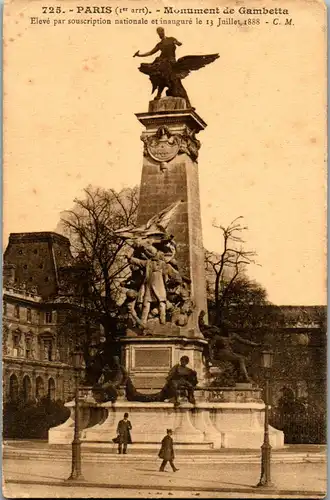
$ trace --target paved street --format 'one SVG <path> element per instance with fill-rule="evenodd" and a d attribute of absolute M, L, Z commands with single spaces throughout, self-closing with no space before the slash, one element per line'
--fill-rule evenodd
<path fill-rule="evenodd" d="M 21 486 L 14 484 L 8 484 L 5 490 L 7 498 L 100 498 L 191 498 L 238 498 L 238 493 L 220 492 L 213 491 L 207 492 L 188 492 L 185 490 L 172 492 L 171 490 L 166 491 L 148 490 L 150 491 L 143 490 L 121 489 L 76 487 L 74 490 L 66 487 L 53 486 L 27 485 Z M 239 493 L 239 498 L 288 498 L 288 495 L 268 494 L 263 495 L 251 493 Z M 303 498 L 300 496 L 290 495 L 290 499 Z M 306 498 L 314 498 L 312 495 Z M 318 499 L 323 497 L 314 497 Z"/>
<path fill-rule="evenodd" d="M 49 445 L 46 440 L 5 440 L 3 453 L 5 458 L 24 458 L 45 461 L 47 460 L 66 461 L 71 459 L 71 444 L 55 444 Z M 188 460 L 196 463 L 208 461 L 219 463 L 260 463 L 260 449 L 211 449 L 207 450 L 185 449 L 176 446 L 175 449 L 177 460 L 186 462 Z M 272 450 L 272 463 L 296 463 L 313 462 L 318 463 L 326 461 L 326 445 L 285 445 L 284 448 Z M 117 446 L 113 444 L 105 443 L 82 443 L 82 457 L 84 462 L 102 462 L 107 463 L 116 460 Z M 140 458 L 152 458 L 156 457 L 159 449 L 158 445 L 152 449 L 142 448 L 134 445 L 129 448 L 129 453 L 124 459 L 134 461 L 134 462 Z"/>
<path fill-rule="evenodd" d="M 326 489 L 326 463 L 275 463 L 272 468 L 273 480 L 277 489 L 263 495 L 253 487 L 259 481 L 260 465 L 255 463 L 250 464 L 238 463 L 213 463 L 207 455 L 204 462 L 195 463 L 188 457 L 180 456 L 176 465 L 181 468 L 176 474 L 171 471 L 164 473 L 158 473 L 160 461 L 147 455 L 143 459 L 140 455 L 134 460 L 129 456 L 114 456 L 110 463 L 83 463 L 83 472 L 86 482 L 82 487 L 63 482 L 70 475 L 70 460 L 55 461 L 38 461 L 33 458 L 29 459 L 5 458 L 3 462 L 5 483 L 3 496 L 26 498 L 30 497 L 67 498 L 99 498 L 103 497 L 124 498 L 162 498 L 171 496 L 175 497 L 226 498 L 256 498 L 260 497 L 273 498 L 284 497 L 297 498 L 302 497 L 311 498 L 324 497 Z"/>

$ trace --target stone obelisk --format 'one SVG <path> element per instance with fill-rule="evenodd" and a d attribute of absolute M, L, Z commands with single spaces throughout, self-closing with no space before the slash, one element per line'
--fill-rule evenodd
<path fill-rule="evenodd" d="M 145 113 L 137 113 L 137 118 L 144 127 L 141 138 L 144 143 L 142 172 L 137 226 L 146 223 L 152 217 L 173 203 L 181 201 L 179 207 L 171 220 L 167 231 L 174 236 L 176 244 L 176 259 L 179 272 L 189 284 L 191 297 L 194 307 L 186 325 L 182 327 L 167 323 L 162 326 L 157 320 L 152 324 L 152 337 L 139 337 L 128 331 L 127 337 L 122 341 L 125 347 L 125 364 L 137 388 L 151 391 L 163 386 L 169 369 L 185 354 L 189 357 L 191 366 L 198 372 L 199 381 L 203 380 L 204 374 L 202 355 L 206 342 L 198 327 L 198 317 L 201 310 L 207 311 L 206 288 L 200 205 L 198 170 L 198 155 L 200 143 L 195 136 L 207 126 L 193 108 L 187 108 L 185 99 L 174 97 L 167 97 L 149 102 L 149 111 Z"/>
<path fill-rule="evenodd" d="M 177 245 L 176 256 L 180 273 L 189 278 L 191 282 L 191 292 L 195 307 L 190 324 L 189 337 L 201 337 L 198 327 L 198 315 L 201 310 L 207 311 L 205 271 L 204 266 L 204 251 L 202 239 L 202 233 L 198 170 L 198 155 L 200 144 L 195 135 L 205 128 L 206 124 L 198 115 L 193 108 L 185 109 L 186 104 L 184 99 L 172 97 L 166 97 L 162 99 L 150 102 L 148 113 L 142 113 L 135 115 L 145 128 L 141 137 L 144 144 L 144 151 L 138 214 L 138 225 L 146 222 L 154 215 L 171 204 L 179 200 L 183 201 L 169 226 L 168 232 L 173 234 Z"/>

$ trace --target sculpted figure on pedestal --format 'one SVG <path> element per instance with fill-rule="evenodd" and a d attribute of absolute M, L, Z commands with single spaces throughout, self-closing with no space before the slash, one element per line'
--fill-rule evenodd
<path fill-rule="evenodd" d="M 140 259 L 133 257 L 129 259 L 130 264 L 136 265 L 144 269 L 144 281 L 140 289 L 140 299 L 142 303 L 142 311 L 141 320 L 143 325 L 146 325 L 151 307 L 152 302 L 156 304 L 158 308 L 160 324 L 166 324 L 166 288 L 165 284 L 170 273 L 175 271 L 171 267 L 165 260 L 164 253 L 160 251 L 157 251 L 154 256 L 146 260 Z"/>
<path fill-rule="evenodd" d="M 137 309 L 136 309 L 138 300 L 140 296 L 140 290 L 143 284 L 144 278 L 142 269 L 137 266 L 130 265 L 131 274 L 125 281 L 121 283 L 121 286 L 126 289 L 126 297 L 124 302 L 121 307 L 121 309 L 128 313 L 128 317 L 133 327 L 137 327 L 144 331 L 145 327 L 142 322 L 138 315 Z"/>
<path fill-rule="evenodd" d="M 248 375 L 245 362 L 246 362 L 245 356 L 234 352 L 233 346 L 236 342 L 255 347 L 261 345 L 243 338 L 236 333 L 229 332 L 228 328 L 224 324 L 220 327 L 212 325 L 205 325 L 204 320 L 205 312 L 201 311 L 199 319 L 199 325 L 201 331 L 208 341 L 208 346 L 205 352 L 205 356 L 208 366 L 216 366 L 223 362 L 229 362 L 234 366 L 236 373 L 236 382 L 252 382 Z"/>
<path fill-rule="evenodd" d="M 145 394 L 141 393 L 136 390 L 132 381 L 128 376 L 126 386 L 126 396 L 129 401 L 150 402 L 159 402 L 168 401 L 173 402 L 175 406 L 179 406 L 179 397 L 184 393 L 191 404 L 195 404 L 194 391 L 198 383 L 197 375 L 196 371 L 188 367 L 189 359 L 187 356 L 182 356 L 179 364 L 175 365 L 170 371 L 167 377 L 166 383 L 160 392 L 152 394 Z"/>
<path fill-rule="evenodd" d="M 191 107 L 191 105 L 186 91 L 182 84 L 181 80 L 187 76 L 191 71 L 198 70 L 219 58 L 219 54 L 186 56 L 176 60 L 176 47 L 183 44 L 173 37 L 166 37 L 164 29 L 160 27 L 156 29 L 160 40 L 153 49 L 148 52 L 141 54 L 138 50 L 133 57 L 146 57 L 160 52 L 160 55 L 151 63 L 142 63 L 139 68 L 141 72 L 149 76 L 152 86 L 152 93 L 157 90 L 156 100 L 160 99 L 164 89 L 167 88 L 166 95 L 174 97 L 180 97 L 186 100 L 187 107 Z"/>
<path fill-rule="evenodd" d="M 170 392 L 174 391 L 173 392 L 174 398 L 174 402 L 175 406 L 179 406 L 179 400 L 180 392 L 182 391 L 187 393 L 188 401 L 195 405 L 194 390 L 198 382 L 197 375 L 196 371 L 193 370 L 187 366 L 189 363 L 189 358 L 186 356 L 182 356 L 180 359 L 180 363 L 174 366 L 170 371 L 167 378 L 167 385 Z"/>
<path fill-rule="evenodd" d="M 99 378 L 98 382 L 94 385 L 93 389 L 93 393 L 95 398 L 98 402 L 105 402 L 110 401 L 115 402 L 119 396 L 120 388 L 125 386 L 128 379 L 128 375 L 125 368 L 120 364 L 119 356 L 114 356 L 110 362 L 104 365 L 101 376 Z"/>
<path fill-rule="evenodd" d="M 96 344 L 86 345 L 84 349 L 85 350 L 84 354 L 85 364 L 86 362 L 84 385 L 90 386 L 94 386 L 98 381 L 102 374 L 103 368 L 107 361 L 106 358 L 107 358 L 106 354 L 105 343 Z"/>

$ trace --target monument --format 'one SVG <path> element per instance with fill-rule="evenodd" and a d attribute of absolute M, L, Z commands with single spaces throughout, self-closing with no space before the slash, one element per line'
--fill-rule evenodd
<path fill-rule="evenodd" d="M 261 391 L 249 381 L 244 362 L 231 348 L 233 338 L 207 325 L 207 308 L 198 175 L 198 154 L 201 145 L 196 135 L 207 126 L 192 106 L 181 81 L 191 72 L 215 61 L 220 55 L 186 56 L 176 60 L 176 47 L 182 44 L 174 38 L 166 37 L 163 28 L 157 28 L 161 41 L 150 51 L 143 54 L 136 52 L 134 57 L 144 57 L 161 52 L 154 62 L 141 64 L 140 71 L 150 77 L 153 91 L 157 90 L 156 98 L 150 102 L 148 111 L 135 115 L 142 125 L 143 159 L 137 227 L 126 227 L 116 232 L 128 246 L 127 260 L 131 275 L 123 281 L 129 318 L 125 335 L 119 339 L 122 356 L 121 362 L 108 360 L 101 381 L 93 388 L 81 389 L 82 440 L 91 444 L 104 441 L 110 444 L 123 413 L 128 412 L 133 425 L 132 435 L 135 446 L 146 447 L 158 446 L 166 428 L 172 428 L 177 446 L 206 449 L 212 447 L 259 448 L 263 438 L 264 405 L 260 396 Z M 243 378 L 237 386 L 214 389 L 210 385 L 210 366 L 217 364 L 216 360 L 225 360 L 233 363 Z M 67 422 L 49 431 L 49 442 L 54 443 L 68 443 L 72 440 L 74 404 L 68 403 L 73 413 Z M 272 428 L 269 436 L 273 447 L 283 446 L 283 433 Z M 166 97 L 161 96 L 166 87 Z M 247 341 L 252 346 L 257 344 Z"/>

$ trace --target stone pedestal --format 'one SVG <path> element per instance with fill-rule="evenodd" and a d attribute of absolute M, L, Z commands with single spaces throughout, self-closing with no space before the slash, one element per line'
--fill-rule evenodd
<path fill-rule="evenodd" d="M 112 440 L 116 435 L 117 424 L 127 411 L 133 427 L 132 432 L 133 448 L 159 448 L 160 441 L 166 433 L 166 428 L 172 428 L 175 446 L 185 449 L 198 449 L 202 450 L 226 448 L 259 449 L 263 441 L 264 404 L 259 402 L 232 403 L 228 402 L 199 402 L 194 406 L 188 403 L 181 403 L 177 409 L 170 403 L 145 403 L 118 401 L 114 404 L 110 403 L 99 404 L 83 403 L 82 414 L 83 414 L 81 439 L 86 444 L 106 443 L 109 447 L 113 447 Z M 49 430 L 49 444 L 68 444 L 73 440 L 74 402 L 67 404 L 72 414 L 66 423 Z M 284 437 L 283 432 L 270 427 L 270 440 L 272 447 L 277 448 L 284 446 Z"/>
<path fill-rule="evenodd" d="M 181 356 L 185 355 L 189 357 L 190 362 L 189 366 L 196 371 L 200 382 L 204 381 L 205 375 L 205 368 L 202 362 L 202 350 L 207 341 L 200 339 L 194 339 L 181 336 L 161 336 L 143 338 L 139 337 L 126 337 L 121 340 L 125 365 L 136 389 L 145 393 L 159 392 L 165 384 L 167 375 L 172 367 L 179 362 Z"/>
<path fill-rule="evenodd" d="M 183 111 L 181 110 L 187 109 L 186 101 L 184 98 L 174 97 L 164 97 L 159 100 L 154 100 L 149 102 L 149 107 L 148 112 L 170 112 L 174 110 L 178 110 Z M 188 108 L 191 109 L 193 108 Z"/>

